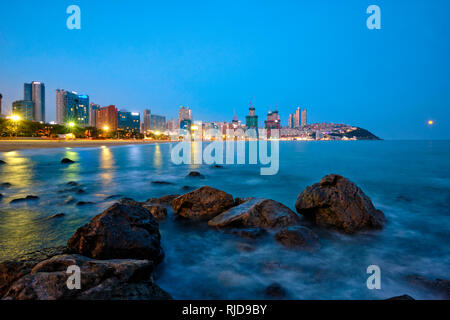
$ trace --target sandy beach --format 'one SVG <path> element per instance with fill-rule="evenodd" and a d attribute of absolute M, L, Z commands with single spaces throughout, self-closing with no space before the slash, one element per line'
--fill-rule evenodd
<path fill-rule="evenodd" d="M 82 147 L 84 148 L 89 147 L 112 146 L 126 145 L 135 144 L 144 144 L 163 143 L 167 143 L 168 141 L 137 140 L 86 140 L 82 139 L 72 140 L 56 140 L 34 139 L 10 139 L 6 140 L 0 140 L 0 152 L 7 152 L 19 150 L 24 149 L 47 148 L 62 148 L 69 147 L 73 148 Z"/>

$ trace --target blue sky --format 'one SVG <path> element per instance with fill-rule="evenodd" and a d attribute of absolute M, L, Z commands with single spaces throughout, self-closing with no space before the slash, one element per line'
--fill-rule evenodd
<path fill-rule="evenodd" d="M 268 110 L 277 106 L 285 126 L 289 115 L 297 106 L 308 108 L 309 122 L 341 122 L 363 127 L 386 139 L 450 139 L 450 133 L 450 27 L 448 20 L 450 1 L 410 0 L 382 1 L 378 0 L 240 1 L 71 1 L 2 1 L 0 5 L 0 92 L 7 107 L 15 100 L 22 99 L 23 82 L 41 81 L 46 84 L 47 120 L 55 120 L 55 88 L 61 88 L 88 94 L 91 101 L 104 105 L 113 104 L 130 111 L 140 111 L 149 107 L 153 113 L 176 118 L 178 105 L 191 106 L 195 119 L 206 121 L 231 121 L 234 109 L 241 120 L 247 114 L 250 99 L 254 104 L 261 123 Z M 382 30 L 368 30 L 366 26 L 366 7 L 376 3 L 381 9 Z M 71 3 L 81 7 L 81 30 L 68 30 L 66 26 L 66 9 Z M 436 124 L 431 128 L 425 124 L 431 118 Z"/>

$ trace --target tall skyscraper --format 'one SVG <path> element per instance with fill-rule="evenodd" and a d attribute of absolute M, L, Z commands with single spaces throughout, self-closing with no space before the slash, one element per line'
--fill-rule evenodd
<path fill-rule="evenodd" d="M 165 116 L 161 116 L 152 114 L 151 117 L 150 124 L 150 128 L 151 130 L 162 131 L 166 129 L 166 120 Z"/>
<path fill-rule="evenodd" d="M 34 119 L 33 108 L 34 104 L 32 101 L 28 100 L 17 100 L 19 101 L 14 101 L 12 104 L 12 115 L 16 115 L 19 116 L 23 120 L 33 121 Z"/>
<path fill-rule="evenodd" d="M 179 110 L 179 117 L 178 122 L 179 126 L 180 124 L 183 120 L 190 120 L 192 124 L 192 110 L 186 107 L 182 106 L 181 106 Z"/>
<path fill-rule="evenodd" d="M 81 95 L 75 92 L 71 92 L 61 89 L 56 89 L 56 108 L 57 124 L 63 124 L 73 122 L 79 125 L 84 126 L 89 126 L 89 95 Z"/>
<path fill-rule="evenodd" d="M 89 106 L 89 121 L 88 123 L 89 127 L 96 127 L 96 112 L 100 107 L 100 105 L 94 103 L 90 103 Z"/>
<path fill-rule="evenodd" d="M 97 111 L 96 109 L 96 127 L 103 130 L 107 127 L 107 130 L 112 132 L 117 131 L 118 127 L 118 112 L 115 106 L 113 105 L 109 105 L 111 106 L 106 106 L 98 109 Z"/>
<path fill-rule="evenodd" d="M 268 129 L 279 129 L 281 128 L 280 121 L 280 117 L 277 110 L 274 110 L 272 113 L 269 109 L 269 111 L 267 115 L 267 120 L 265 120 L 265 128 Z"/>
<path fill-rule="evenodd" d="M 302 112 L 302 119 L 301 124 L 302 126 L 306 126 L 307 124 L 307 111 L 305 108 Z"/>
<path fill-rule="evenodd" d="M 250 108 L 249 109 L 249 115 L 246 116 L 246 125 L 248 129 L 257 129 L 258 127 L 258 117 L 255 113 L 255 107 L 251 104 Z"/>
<path fill-rule="evenodd" d="M 298 106 L 293 117 L 293 128 L 297 128 L 300 127 L 301 123 L 301 108 L 299 107 Z"/>
<path fill-rule="evenodd" d="M 288 123 L 288 128 L 292 128 L 290 129 L 294 128 L 294 116 L 296 115 L 292 114 L 289 114 Z"/>
<path fill-rule="evenodd" d="M 45 85 L 41 82 L 33 81 L 30 83 L 24 83 L 24 101 L 33 101 L 33 120 L 40 122 L 45 122 Z"/>
<path fill-rule="evenodd" d="M 123 111 L 119 111 L 118 114 L 118 130 L 131 134 L 139 133 L 140 131 L 140 113 L 131 112 Z"/>
<path fill-rule="evenodd" d="M 149 109 L 145 109 L 143 113 L 143 133 L 146 133 L 147 131 L 151 130 L 151 111 Z"/>

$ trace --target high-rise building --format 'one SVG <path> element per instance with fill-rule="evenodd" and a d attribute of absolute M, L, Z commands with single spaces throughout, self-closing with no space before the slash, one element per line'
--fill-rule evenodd
<path fill-rule="evenodd" d="M 293 124 L 292 128 L 296 128 L 300 127 L 301 123 L 301 108 L 299 107 L 298 106 L 293 117 Z"/>
<path fill-rule="evenodd" d="M 251 105 L 249 109 L 249 115 L 246 116 L 246 125 L 248 129 L 257 129 L 258 127 L 258 117 L 255 113 L 255 109 L 253 105 Z"/>
<path fill-rule="evenodd" d="M 152 113 L 150 121 L 150 129 L 154 131 L 162 131 L 166 129 L 166 120 L 165 116 L 153 115 Z"/>
<path fill-rule="evenodd" d="M 288 128 L 292 129 L 293 127 L 294 129 L 294 119 L 295 115 L 293 114 L 289 114 L 288 123 Z"/>
<path fill-rule="evenodd" d="M 88 123 L 89 127 L 96 127 L 96 112 L 99 108 L 100 110 L 100 105 L 94 103 L 90 103 L 89 106 L 89 119 Z"/>
<path fill-rule="evenodd" d="M 142 129 L 143 127 L 143 133 L 145 133 L 150 130 L 151 130 L 151 112 L 149 109 L 145 109 L 143 113 L 143 124 Z"/>
<path fill-rule="evenodd" d="M 307 124 L 307 111 L 305 108 L 302 112 L 302 119 L 301 124 L 302 126 L 306 126 Z"/>
<path fill-rule="evenodd" d="M 192 123 L 192 110 L 189 108 L 182 106 L 181 106 L 179 110 L 179 115 L 178 124 L 179 124 L 184 120 L 190 120 Z"/>
<path fill-rule="evenodd" d="M 280 129 L 281 127 L 280 121 L 280 117 L 277 110 L 274 110 L 272 113 L 269 109 L 269 111 L 267 115 L 267 120 L 265 120 L 265 128 L 268 129 Z"/>
<path fill-rule="evenodd" d="M 129 134 L 135 134 L 140 132 L 140 113 L 131 112 L 123 111 L 119 111 L 118 114 L 118 130 L 125 132 Z"/>
<path fill-rule="evenodd" d="M 30 83 L 24 83 L 24 101 L 33 101 L 33 118 L 32 120 L 40 122 L 45 122 L 45 85 L 41 82 L 33 81 Z"/>
<path fill-rule="evenodd" d="M 82 126 L 89 126 L 89 95 L 81 95 L 75 92 L 71 92 L 61 89 L 56 89 L 56 115 L 58 124 L 63 124 L 71 122 L 75 123 Z"/>
<path fill-rule="evenodd" d="M 2 97 L 3 97 L 1 93 L 0 94 L 0 117 L 2 114 Z"/>
<path fill-rule="evenodd" d="M 109 106 L 102 107 L 97 110 L 96 111 L 96 127 L 99 129 L 105 130 L 105 129 L 112 132 L 117 131 L 118 127 L 118 112 L 115 106 L 111 105 Z"/>
<path fill-rule="evenodd" d="M 175 120 L 173 117 L 169 122 L 168 120 L 167 128 L 168 126 L 168 130 L 172 132 L 173 131 L 177 129 L 175 122 Z"/>
<path fill-rule="evenodd" d="M 23 120 L 33 121 L 34 119 L 34 112 L 33 108 L 34 104 L 32 101 L 26 100 L 17 100 L 19 101 L 14 101 L 12 104 L 12 115 L 16 115 L 19 116 Z"/>

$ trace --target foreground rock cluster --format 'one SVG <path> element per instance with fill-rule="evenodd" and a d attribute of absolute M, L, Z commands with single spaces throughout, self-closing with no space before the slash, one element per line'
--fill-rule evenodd
<path fill-rule="evenodd" d="M 315 232 L 304 224 L 304 220 L 317 227 L 333 228 L 349 234 L 362 230 L 382 228 L 385 221 L 384 214 L 375 208 L 363 191 L 346 178 L 336 175 L 328 175 L 318 183 L 306 188 L 299 196 L 295 205 L 297 213 L 277 201 L 259 198 L 235 198 L 226 192 L 207 186 L 202 187 L 182 195 L 170 195 L 141 202 L 126 198 L 120 200 L 77 230 L 69 240 L 66 247 L 49 249 L 30 255 L 18 261 L 8 261 L 0 263 L 0 297 L 7 299 L 170 299 L 170 295 L 156 285 L 152 277 L 153 270 L 164 258 L 158 221 L 164 221 L 168 215 L 173 213 L 175 218 L 190 220 L 197 223 L 205 223 L 212 228 L 230 231 L 243 237 L 256 238 L 262 235 L 271 235 L 275 241 L 286 248 L 313 252 L 321 247 L 319 238 Z M 65 283 L 68 277 L 66 270 L 71 265 L 79 266 L 82 274 L 80 290 L 70 290 Z M 273 289 L 267 291 L 281 292 L 284 290 Z"/>

